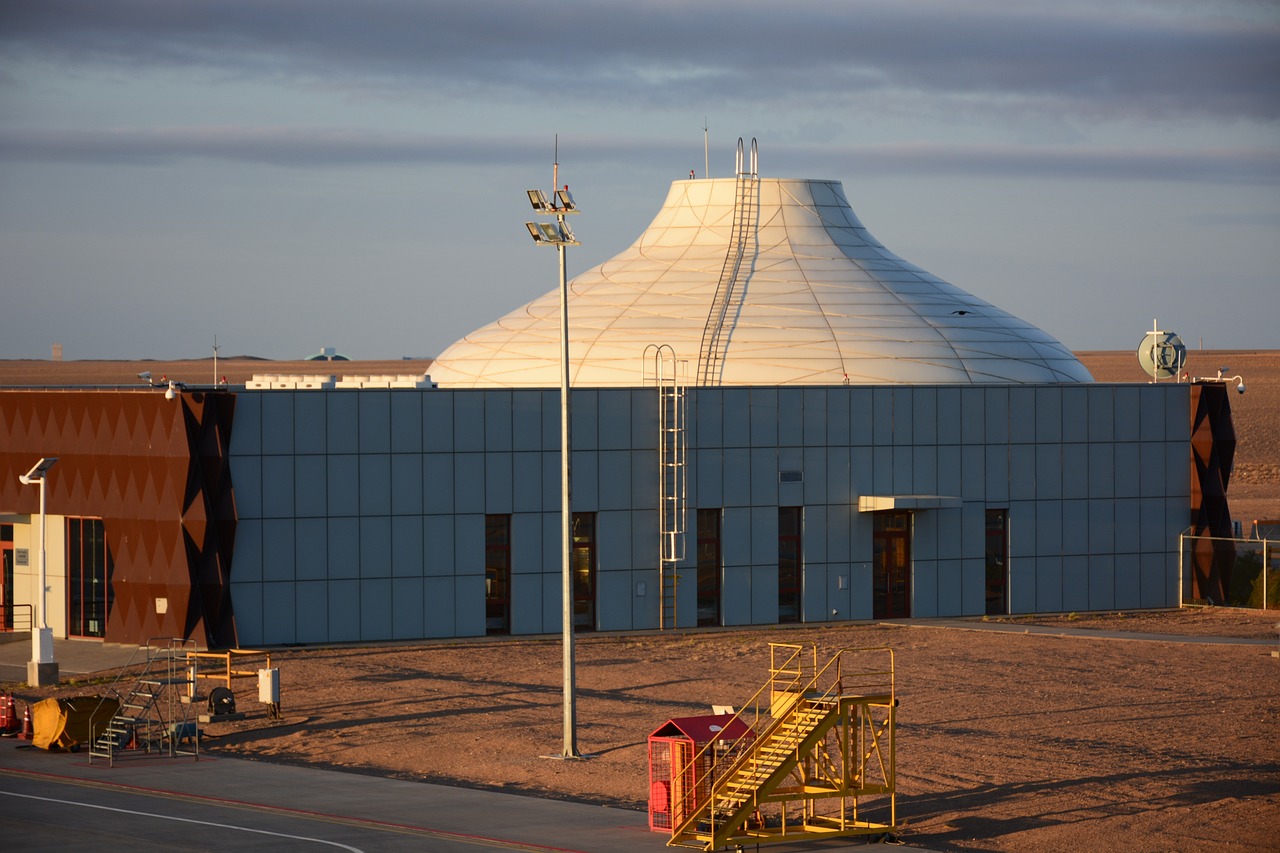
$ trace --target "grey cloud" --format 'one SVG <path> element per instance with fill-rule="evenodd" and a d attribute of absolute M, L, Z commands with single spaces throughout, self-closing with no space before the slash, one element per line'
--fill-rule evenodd
<path fill-rule="evenodd" d="M 195 159 L 253 163 L 284 167 L 334 167 L 414 164 L 515 165 L 527 163 L 530 151 L 544 151 L 548 141 L 542 136 L 458 137 L 411 134 L 384 134 L 337 128 L 258 127 L 184 127 L 134 130 L 40 130 L 0 128 L 0 161 L 110 163 L 145 166 Z M 1018 178 L 1066 178 L 1234 183 L 1280 183 L 1280 151 L 1256 148 L 1176 150 L 916 143 L 888 145 L 821 146 L 771 143 L 762 139 L 762 172 L 813 174 L 977 175 Z M 562 151 L 571 151 L 575 162 L 670 168 L 673 163 L 685 164 L 690 151 L 687 141 L 604 136 L 564 138 Z"/>
<path fill-rule="evenodd" d="M 345 80 L 388 87 L 499 94 L 661 105 L 707 101 L 782 103 L 797 98 L 846 106 L 871 93 L 940 97 L 969 109 L 1035 108 L 1142 117 L 1196 115 L 1280 119 L 1280 25 L 1272 17 L 1234 20 L 1132 14 L 1089 5 L 960 3 L 929 0 L 851 4 L 798 0 L 786 4 L 721 0 L 627 4 L 569 0 L 548 4 L 515 0 L 457 3 L 368 0 L 318 3 L 301 0 L 204 0 L 165 4 L 132 0 L 29 0 L 0 6 L 0 43 L 12 54 L 118 65 L 175 66 L 339 85 Z"/>

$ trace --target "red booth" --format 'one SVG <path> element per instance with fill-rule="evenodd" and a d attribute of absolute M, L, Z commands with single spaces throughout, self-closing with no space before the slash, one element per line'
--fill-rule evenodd
<path fill-rule="evenodd" d="M 754 732 L 747 724 L 729 714 L 670 719 L 649 736 L 649 824 L 652 831 L 671 832 L 708 794 L 712 780 L 710 770 L 713 765 L 738 748 L 754 739 Z M 703 753 L 704 747 L 713 743 L 718 745 Z"/>

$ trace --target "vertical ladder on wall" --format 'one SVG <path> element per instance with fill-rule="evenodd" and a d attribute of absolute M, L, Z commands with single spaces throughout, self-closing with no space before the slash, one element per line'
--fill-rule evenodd
<path fill-rule="evenodd" d="M 683 363 L 678 361 L 672 347 L 668 345 L 649 345 L 645 351 L 646 385 L 651 380 L 657 392 L 658 413 L 659 487 L 659 519 L 660 629 L 668 630 L 677 627 L 678 573 L 679 563 L 685 558 L 686 497 L 685 381 L 682 376 Z"/>
<path fill-rule="evenodd" d="M 748 243 L 755 233 L 758 222 L 758 153 L 756 139 L 751 140 L 749 168 L 744 168 L 743 140 L 739 137 L 736 164 L 736 193 L 732 227 L 728 249 L 701 340 L 697 372 L 697 385 L 701 387 L 719 385 L 722 377 L 723 359 L 728 347 L 731 331 L 741 304 L 743 293 L 742 269 Z"/>

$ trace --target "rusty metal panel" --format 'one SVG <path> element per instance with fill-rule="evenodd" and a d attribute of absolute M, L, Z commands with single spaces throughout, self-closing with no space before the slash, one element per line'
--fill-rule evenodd
<path fill-rule="evenodd" d="M 171 401 L 152 389 L 0 391 L 0 510 L 29 514 L 38 513 L 38 490 L 21 486 L 17 480 L 40 456 L 58 456 L 59 462 L 48 482 L 47 511 L 57 515 L 102 518 L 112 567 L 106 641 L 138 644 L 152 637 L 187 637 L 209 647 L 229 647 L 237 642 L 228 581 L 237 515 L 227 458 L 236 397 L 232 393 L 187 391 Z M 165 613 L 158 612 L 156 599 L 166 599 Z"/>

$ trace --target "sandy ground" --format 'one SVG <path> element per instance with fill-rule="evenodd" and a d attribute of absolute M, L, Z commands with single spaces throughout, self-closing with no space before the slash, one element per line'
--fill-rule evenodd
<path fill-rule="evenodd" d="M 768 642 L 816 643 L 821 661 L 839 648 L 881 646 L 893 649 L 900 702 L 898 736 L 900 839 L 936 850 L 1274 851 L 1280 832 L 1280 661 L 1268 646 L 1111 639 L 1113 631 L 1275 638 L 1277 614 L 1216 608 L 964 622 L 957 629 L 934 622 L 579 636 L 576 642 L 577 743 L 586 761 L 551 760 L 564 746 L 561 655 L 559 638 L 460 641 L 383 647 L 304 648 L 272 651 L 282 674 L 282 720 L 273 722 L 256 701 L 256 683 L 237 688 L 239 710 L 249 712 L 246 721 L 204 725 L 206 752 L 643 809 L 648 788 L 646 737 L 669 718 L 709 713 L 711 703 L 741 706 L 768 678 Z M 102 691 L 101 684 L 79 684 L 38 691 L 17 687 L 19 700 Z M 1030 633 L 1030 625 L 1076 630 L 1079 636 Z"/>

